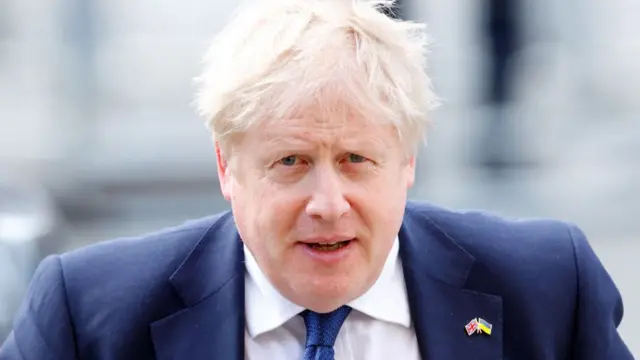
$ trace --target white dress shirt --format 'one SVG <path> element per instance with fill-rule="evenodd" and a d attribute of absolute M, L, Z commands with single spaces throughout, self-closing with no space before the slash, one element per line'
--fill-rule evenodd
<path fill-rule="evenodd" d="M 401 261 L 398 255 L 399 244 L 397 237 L 379 278 L 366 293 L 348 304 L 353 310 L 346 319 L 338 335 L 335 346 L 335 360 L 386 360 L 391 359 L 420 360 L 417 341 L 411 320 Z M 305 346 L 306 331 L 303 319 L 297 315 L 305 309 L 283 297 L 270 283 L 258 266 L 255 258 L 245 246 L 245 304 L 246 316 L 245 339 L 245 360 L 302 360 Z"/>

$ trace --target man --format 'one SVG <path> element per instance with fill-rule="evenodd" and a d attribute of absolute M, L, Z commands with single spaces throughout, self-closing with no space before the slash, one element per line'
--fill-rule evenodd
<path fill-rule="evenodd" d="M 36 273 L 12 332 L 0 351 L 0 360 L 41 359 L 163 359 L 324 359 L 536 359 L 625 360 L 633 358 L 616 331 L 623 315 L 620 294 L 577 227 L 554 221 L 511 221 L 481 213 L 454 212 L 430 205 L 407 202 L 405 194 L 414 181 L 415 152 L 435 101 L 424 67 L 425 39 L 422 26 L 385 17 L 372 3 L 337 0 L 257 0 L 240 12 L 213 43 L 199 85 L 198 104 L 214 135 L 221 191 L 231 204 L 232 211 L 146 236 L 102 243 L 44 260 Z"/>

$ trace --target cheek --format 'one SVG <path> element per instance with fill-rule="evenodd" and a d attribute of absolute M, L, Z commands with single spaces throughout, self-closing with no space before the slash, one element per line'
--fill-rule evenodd
<path fill-rule="evenodd" d="M 406 177 L 397 167 L 395 171 L 390 171 L 379 175 L 374 181 L 363 184 L 354 190 L 354 194 L 352 206 L 367 227 L 372 233 L 373 246 L 384 239 L 394 238 L 400 226 L 404 212 L 404 208 L 406 204 L 407 189 L 405 181 Z"/>
<path fill-rule="evenodd" d="M 262 213 L 260 222 L 265 230 L 277 237 L 275 241 L 284 242 L 290 237 L 295 235 L 294 233 L 300 217 L 301 211 L 304 211 L 304 206 L 300 206 L 302 202 L 296 197 L 284 191 L 275 191 L 265 195 L 264 208 L 264 212 Z"/>
<path fill-rule="evenodd" d="M 255 242 L 268 247 L 268 252 L 275 251 L 285 243 L 295 225 L 297 217 L 297 208 L 295 199 L 286 191 L 273 189 L 264 183 L 259 186 L 243 187 L 238 186 L 233 197 L 232 205 L 234 212 L 238 216 L 237 223 L 241 234 L 247 243 Z"/>
<path fill-rule="evenodd" d="M 406 193 L 408 189 L 407 184 L 410 172 L 407 166 L 403 166 L 394 165 L 394 166 L 380 171 L 365 181 L 358 183 L 351 189 L 356 193 L 365 198 L 369 204 L 384 204 L 390 201 L 397 202 L 399 194 Z"/>

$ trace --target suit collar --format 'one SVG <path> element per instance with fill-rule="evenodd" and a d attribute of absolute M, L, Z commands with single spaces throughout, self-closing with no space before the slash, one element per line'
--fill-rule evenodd
<path fill-rule="evenodd" d="M 183 310 L 151 324 L 151 332 L 157 360 L 180 359 L 198 359 L 221 358 L 232 360 L 242 360 L 244 356 L 244 345 L 242 340 L 244 335 L 244 273 L 242 245 L 231 214 L 225 213 L 213 223 L 185 260 L 169 279 L 171 284 L 186 306 Z"/>
<path fill-rule="evenodd" d="M 169 280 L 172 285 L 187 307 L 193 306 L 219 291 L 232 279 L 238 276 L 242 277 L 244 272 L 242 248 L 242 242 L 237 231 L 234 220 L 230 212 L 226 212 L 217 219 L 202 237 L 181 265 L 172 275 Z"/>
<path fill-rule="evenodd" d="M 401 243 L 400 251 L 405 270 L 416 274 L 425 275 L 435 280 L 460 288 L 464 286 L 468 276 L 475 263 L 475 258 L 460 246 L 434 221 L 424 212 L 414 209 L 410 202 L 406 209 L 399 235 Z"/>
<path fill-rule="evenodd" d="M 471 291 L 465 288 L 468 276 L 473 269 L 476 261 L 474 257 L 457 244 L 438 223 L 429 217 L 429 212 L 423 208 L 416 209 L 414 205 L 408 204 L 399 236 L 400 240 L 400 253 L 402 259 L 411 313 L 421 354 L 423 360 L 442 359 L 460 359 L 472 356 L 477 359 L 495 359 L 502 358 L 502 299 L 498 296 Z M 464 326 L 478 316 L 493 324 L 492 335 L 467 335 Z"/>

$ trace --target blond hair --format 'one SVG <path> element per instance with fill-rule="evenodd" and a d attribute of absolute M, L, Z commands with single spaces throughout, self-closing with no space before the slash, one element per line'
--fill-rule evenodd
<path fill-rule="evenodd" d="M 427 39 L 424 24 L 392 19 L 380 12 L 382 7 L 392 8 L 394 0 L 253 0 L 238 10 L 230 22 L 218 35 L 205 55 L 203 72 L 196 80 L 198 87 L 196 102 L 199 114 L 204 117 L 215 138 L 223 148 L 228 145 L 230 138 L 245 131 L 262 119 L 280 119 L 305 106 L 314 105 L 318 112 L 332 112 L 336 106 L 347 106 L 361 115 L 378 121 L 392 123 L 405 144 L 414 151 L 425 133 L 429 113 L 438 103 L 426 71 Z"/>

